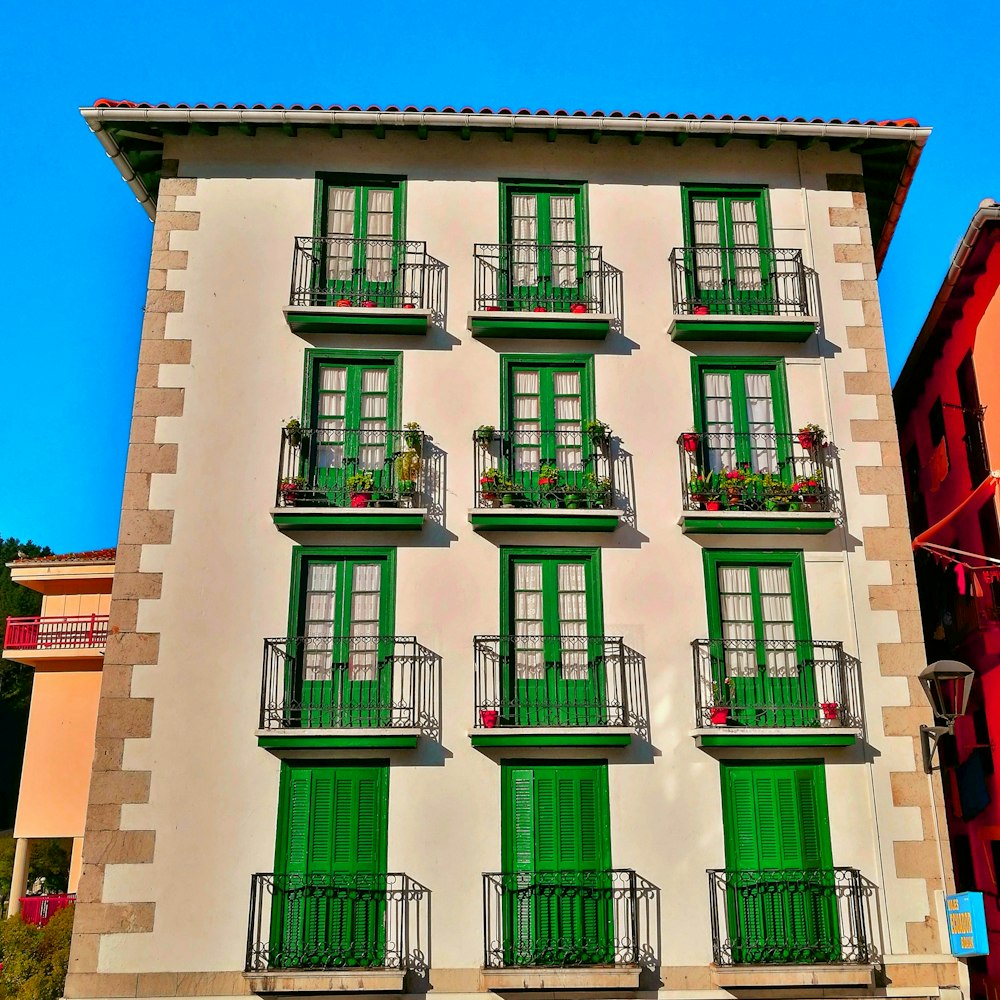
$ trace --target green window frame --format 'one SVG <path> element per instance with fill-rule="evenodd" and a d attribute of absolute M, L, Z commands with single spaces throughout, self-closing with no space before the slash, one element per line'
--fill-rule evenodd
<path fill-rule="evenodd" d="M 509 310 L 518 311 L 543 306 L 552 311 L 568 311 L 574 302 L 587 301 L 591 267 L 583 247 L 589 246 L 589 219 L 587 186 L 586 182 L 516 179 L 500 179 L 499 186 L 500 253 L 498 259 L 498 298 Z"/>
<path fill-rule="evenodd" d="M 686 184 L 681 188 L 687 291 L 688 300 L 707 307 L 712 314 L 770 314 L 774 308 L 772 285 L 774 266 L 768 251 L 772 248 L 772 234 L 768 187 L 760 185 L 716 185 Z"/>
<path fill-rule="evenodd" d="M 698 456 L 702 470 L 718 473 L 727 468 L 742 466 L 755 473 L 771 472 L 789 483 L 793 477 L 789 408 L 785 359 L 774 357 L 720 356 L 691 358 L 694 426 L 701 437 Z M 713 376 L 723 376 L 728 382 L 732 421 L 723 420 L 710 414 L 712 394 L 707 380 Z M 772 421 L 751 419 L 752 401 L 767 398 L 754 395 L 751 380 L 763 376 L 768 381 Z"/>
<path fill-rule="evenodd" d="M 607 762 L 564 761 L 559 763 L 509 762 L 501 763 L 501 858 L 504 893 L 502 912 L 505 964 L 566 966 L 609 963 L 614 953 L 610 818 Z"/>
<path fill-rule="evenodd" d="M 816 725 L 818 711 L 811 624 L 802 550 L 711 550 L 703 552 L 709 634 L 708 654 L 712 685 L 721 705 L 728 704 L 735 723 L 742 725 L 772 728 L 796 728 Z M 739 585 L 747 590 L 722 592 L 722 570 L 746 570 Z M 771 566 L 787 572 L 788 592 L 780 591 L 762 572 Z M 726 616 L 723 609 L 723 596 L 730 596 L 734 608 L 749 609 L 750 617 Z M 791 617 L 778 617 L 779 608 L 790 605 Z"/>
<path fill-rule="evenodd" d="M 601 549 L 578 547 L 503 547 L 500 551 L 500 633 L 511 637 L 501 650 L 501 692 L 504 720 L 511 724 L 527 726 L 605 725 L 607 721 L 607 664 L 605 660 Z M 542 642 L 520 641 L 517 636 L 537 634 L 540 626 L 542 636 L 550 637 Z M 573 616 L 579 614 L 579 587 L 584 586 L 585 621 Z M 533 578 L 530 591 L 519 575 Z"/>
<path fill-rule="evenodd" d="M 833 962 L 840 959 L 839 932 L 824 765 L 821 761 L 724 761 L 720 763 L 726 867 L 728 936 L 734 943 L 734 960 L 743 963 L 766 962 L 808 963 Z"/>
<path fill-rule="evenodd" d="M 387 761 L 361 761 L 326 763 L 283 761 L 281 766 L 275 854 L 275 883 L 271 905 L 271 965 L 280 968 L 378 966 L 384 963 L 389 769 Z"/>

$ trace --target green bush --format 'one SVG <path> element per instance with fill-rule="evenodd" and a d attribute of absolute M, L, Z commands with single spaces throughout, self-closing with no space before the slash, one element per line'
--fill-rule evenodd
<path fill-rule="evenodd" d="M 55 914 L 44 928 L 38 928 L 17 918 L 0 921 L 0 960 L 4 964 L 0 975 L 0 1000 L 58 1000 L 62 995 L 66 977 L 75 908 L 71 905 Z"/>

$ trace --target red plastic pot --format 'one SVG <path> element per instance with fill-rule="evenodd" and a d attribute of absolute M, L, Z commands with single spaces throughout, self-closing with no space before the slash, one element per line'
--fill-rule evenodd
<path fill-rule="evenodd" d="M 718 706 L 710 708 L 710 714 L 711 724 L 721 726 L 727 725 L 731 708 L 723 706 Z"/>
<path fill-rule="evenodd" d="M 415 307 L 416 306 L 412 303 L 404 303 L 402 306 L 403 309 L 414 309 Z"/>
<path fill-rule="evenodd" d="M 298 497 L 298 487 L 281 487 L 281 493 L 282 499 L 285 505 L 289 506 L 293 506 Z"/>
<path fill-rule="evenodd" d="M 351 506 L 358 508 L 369 506 L 372 494 L 368 493 L 358 493 L 351 496 Z"/>
<path fill-rule="evenodd" d="M 501 307 L 498 305 L 487 305 L 484 307 L 484 311 L 501 311 Z"/>
<path fill-rule="evenodd" d="M 690 453 L 696 451 L 699 443 L 699 437 L 697 433 L 687 432 L 682 435 L 682 442 L 685 451 Z"/>
<path fill-rule="evenodd" d="M 822 710 L 824 720 L 829 721 L 837 721 L 839 717 L 839 704 L 835 702 L 825 702 L 820 705 Z"/>
<path fill-rule="evenodd" d="M 816 439 L 814 433 L 810 432 L 800 432 L 797 436 L 800 445 L 803 449 L 810 450 L 814 448 L 816 444 Z"/>
<path fill-rule="evenodd" d="M 544 306 L 537 306 L 533 308 L 533 312 L 538 313 L 543 313 L 547 311 Z"/>
<path fill-rule="evenodd" d="M 351 300 L 344 298 L 336 300 L 336 307 L 349 307 L 352 305 Z"/>
<path fill-rule="evenodd" d="M 706 510 L 711 511 L 718 511 L 721 509 L 721 505 L 720 501 L 716 500 L 710 500 L 705 503 Z"/>
<path fill-rule="evenodd" d="M 709 310 L 708 306 L 702 305 L 696 305 L 693 309 L 693 315 L 709 315 Z"/>
<path fill-rule="evenodd" d="M 480 716 L 483 727 L 491 729 L 495 728 L 499 717 L 499 712 L 496 710 L 490 710 L 484 709 L 480 711 Z"/>
<path fill-rule="evenodd" d="M 570 308 L 571 313 L 582 314 L 587 312 L 587 306 L 582 303 L 573 303 Z"/>
<path fill-rule="evenodd" d="M 372 308 L 376 307 L 376 302 L 371 300 L 367 300 L 363 302 L 363 306 L 367 308 Z"/>

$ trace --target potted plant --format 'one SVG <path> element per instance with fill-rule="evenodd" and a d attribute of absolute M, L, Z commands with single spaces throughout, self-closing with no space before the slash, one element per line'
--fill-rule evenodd
<path fill-rule="evenodd" d="M 688 483 L 688 490 L 689 500 L 693 503 L 700 504 L 707 503 L 713 492 L 713 477 L 711 473 L 705 474 L 699 471 L 695 471 L 691 476 Z"/>
<path fill-rule="evenodd" d="M 377 303 L 371 300 L 365 300 L 362 305 L 367 308 L 372 308 L 376 307 Z"/>
<path fill-rule="evenodd" d="M 690 453 L 695 452 L 698 448 L 700 440 L 700 435 L 696 432 L 692 430 L 681 435 L 682 445 L 685 452 Z"/>
<path fill-rule="evenodd" d="M 404 437 L 404 441 L 408 449 L 414 453 L 420 451 L 422 443 L 421 426 L 416 422 L 408 422 L 405 426 Z"/>
<path fill-rule="evenodd" d="M 585 426 L 585 431 L 592 445 L 596 447 L 605 447 L 610 443 L 611 430 L 608 424 L 596 419 L 588 420 Z"/>
<path fill-rule="evenodd" d="M 479 480 L 480 488 L 480 496 L 483 501 L 490 502 L 495 502 L 498 498 L 498 489 L 503 485 L 500 471 L 494 467 L 484 470 Z"/>
<path fill-rule="evenodd" d="M 711 724 L 719 726 L 727 726 L 731 709 L 732 693 L 732 679 L 727 677 L 720 681 L 712 681 L 712 688 L 713 702 L 709 709 Z"/>
<path fill-rule="evenodd" d="M 717 492 L 713 492 L 705 501 L 705 510 L 715 512 L 722 509 L 722 503 L 719 495 Z"/>
<path fill-rule="evenodd" d="M 297 418 L 291 417 L 284 425 L 288 441 L 292 448 L 296 448 L 300 447 L 302 439 L 302 431 L 300 422 Z"/>
<path fill-rule="evenodd" d="M 476 430 L 474 434 L 476 441 L 482 444 L 487 444 L 491 443 L 495 435 L 495 427 L 492 425 L 480 425 Z"/>
<path fill-rule="evenodd" d="M 822 481 L 819 471 L 810 475 L 797 476 L 793 482 L 791 488 L 792 494 L 797 501 L 810 505 L 818 504 L 822 496 Z"/>
<path fill-rule="evenodd" d="M 350 299 L 344 298 L 340 298 L 335 303 L 337 307 L 350 307 L 352 304 Z"/>
<path fill-rule="evenodd" d="M 742 468 L 723 470 L 721 485 L 723 495 L 726 497 L 728 505 L 731 509 L 741 509 L 746 481 L 746 474 Z"/>
<path fill-rule="evenodd" d="M 492 729 L 496 727 L 499 717 L 499 712 L 495 709 L 480 709 L 480 719 L 483 727 Z"/>
<path fill-rule="evenodd" d="M 589 505 L 594 508 L 606 508 L 610 506 L 612 486 L 611 479 L 607 477 L 602 477 L 591 471 L 584 473 L 584 488 Z"/>
<path fill-rule="evenodd" d="M 283 506 L 294 506 L 299 498 L 300 490 L 306 486 L 306 480 L 302 477 L 290 477 L 282 479 L 279 489 Z"/>
<path fill-rule="evenodd" d="M 411 310 L 416 308 L 415 304 L 411 302 L 406 302 L 402 304 L 402 308 Z"/>
<path fill-rule="evenodd" d="M 374 475 L 370 470 L 353 474 L 347 478 L 346 486 L 351 496 L 351 507 L 366 507 L 370 504 L 374 487 Z"/>
<path fill-rule="evenodd" d="M 701 303 L 695 303 L 692 308 L 693 315 L 709 315 L 709 306 Z"/>
<path fill-rule="evenodd" d="M 534 307 L 533 312 L 538 313 L 543 313 L 547 311 L 546 306 L 539 305 Z"/>
<path fill-rule="evenodd" d="M 836 702 L 824 702 L 820 704 L 824 721 L 829 722 L 835 722 L 839 721 L 839 704 Z"/>
<path fill-rule="evenodd" d="M 586 502 L 586 494 L 580 491 L 580 489 L 576 486 L 567 485 L 562 497 L 562 505 L 569 509 L 577 509 L 584 506 Z"/>
<path fill-rule="evenodd" d="M 541 495 L 550 497 L 555 494 L 559 483 L 559 471 L 555 466 L 543 464 L 540 468 L 537 481 Z"/>
<path fill-rule="evenodd" d="M 818 424 L 810 423 L 799 429 L 797 434 L 798 442 L 803 449 L 810 451 L 821 446 L 825 439 L 825 431 Z"/>
<path fill-rule="evenodd" d="M 511 479 L 504 479 L 499 488 L 501 496 L 501 505 L 506 508 L 512 508 L 520 505 L 523 499 L 523 489 L 515 484 Z"/>
<path fill-rule="evenodd" d="M 571 305 L 570 309 L 571 313 L 578 314 L 583 314 L 587 312 L 587 307 L 584 303 L 576 302 Z"/>

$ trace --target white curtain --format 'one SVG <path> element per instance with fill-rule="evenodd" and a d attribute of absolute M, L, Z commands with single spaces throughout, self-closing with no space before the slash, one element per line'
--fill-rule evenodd
<path fill-rule="evenodd" d="M 519 471 L 538 469 L 541 461 L 540 386 L 540 373 L 536 371 L 517 371 L 514 378 L 514 468 Z"/>
<path fill-rule="evenodd" d="M 514 286 L 523 286 L 534 285 L 538 279 L 537 256 L 538 227 L 537 216 L 537 197 L 532 194 L 514 194 L 512 198 L 511 211 L 511 229 L 513 248 Z"/>
<path fill-rule="evenodd" d="M 752 642 L 755 638 L 750 568 L 746 567 L 720 567 L 718 573 L 722 630 L 722 638 L 725 642 L 725 660 L 727 677 L 754 677 L 757 673 L 756 650 Z M 730 641 L 735 648 L 729 648 Z"/>
<path fill-rule="evenodd" d="M 554 398 L 556 434 L 556 463 L 558 468 L 565 470 L 579 470 L 583 468 L 582 440 L 582 407 L 580 395 L 580 372 L 555 372 L 553 376 L 555 398 Z"/>
<path fill-rule="evenodd" d="M 558 602 L 560 625 L 562 674 L 564 680 L 586 680 L 588 672 L 586 578 L 584 565 L 579 564 L 558 564 Z"/>
<path fill-rule="evenodd" d="M 306 645 L 303 667 L 305 681 L 329 681 L 332 677 L 332 642 L 335 611 L 337 566 L 333 564 L 322 564 L 310 563 L 307 575 L 305 611 L 306 618 L 305 625 Z"/>
<path fill-rule="evenodd" d="M 327 272 L 328 280 L 350 282 L 352 278 L 355 198 L 355 189 L 351 187 L 334 187 L 328 189 L 328 206 L 326 236 L 331 239 L 327 244 Z"/>
<path fill-rule="evenodd" d="M 753 470 L 759 472 L 778 472 L 773 403 L 771 388 L 771 378 L 769 373 L 749 373 L 744 376 L 748 429 L 751 436 L 751 461 Z"/>
<path fill-rule="evenodd" d="M 322 367 L 320 375 L 320 392 L 318 404 L 319 417 L 316 461 L 319 468 L 342 467 L 344 457 L 345 397 L 347 374 L 346 368 Z"/>
<path fill-rule="evenodd" d="M 723 285 L 721 263 L 719 205 L 717 199 L 694 199 L 692 205 L 694 245 L 701 249 L 695 249 L 695 260 L 698 289 L 713 291 L 722 289 Z"/>
<path fill-rule="evenodd" d="M 757 203 L 752 200 L 732 200 L 730 204 L 732 219 L 734 243 L 738 249 L 733 250 L 733 267 L 736 289 L 743 291 L 756 291 L 762 289 L 762 274 L 761 270 L 757 216 Z"/>
<path fill-rule="evenodd" d="M 373 470 L 381 467 L 385 464 L 386 450 L 387 411 L 388 395 L 388 370 L 383 368 L 363 370 L 361 374 L 360 436 L 358 454 L 359 468 Z"/>
<path fill-rule="evenodd" d="M 764 634 L 765 640 L 791 644 L 789 649 L 768 649 L 766 658 L 768 674 L 774 677 L 797 677 L 797 651 L 794 644 L 795 634 L 790 583 L 789 567 L 775 566 L 771 567 L 760 567 L 758 571 L 760 584 Z"/>
<path fill-rule="evenodd" d="M 575 196 L 551 196 L 549 201 L 552 248 L 552 280 L 555 288 L 571 288 L 577 285 L 576 208 Z"/>
<path fill-rule="evenodd" d="M 372 282 L 388 282 L 392 276 L 392 258 L 393 212 L 394 192 L 390 190 L 368 190 L 367 218 L 366 279 Z"/>
<path fill-rule="evenodd" d="M 718 472 L 725 468 L 733 468 L 736 464 L 733 405 L 732 401 L 731 378 L 728 373 L 705 373 L 703 383 L 707 435 L 707 457 L 709 469 L 713 472 Z"/>
<path fill-rule="evenodd" d="M 352 640 L 349 658 L 349 679 L 356 681 L 376 679 L 378 656 L 378 645 L 375 640 L 380 634 L 380 595 L 381 563 L 368 564 L 358 564 L 353 567 L 352 583 L 350 635 Z"/>
<path fill-rule="evenodd" d="M 515 645 L 514 656 L 516 677 L 523 680 L 544 678 L 543 621 L 542 564 L 516 563 L 514 567 L 515 610 Z"/>

